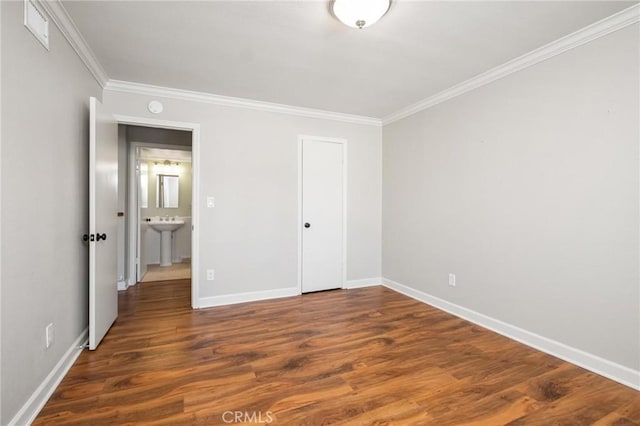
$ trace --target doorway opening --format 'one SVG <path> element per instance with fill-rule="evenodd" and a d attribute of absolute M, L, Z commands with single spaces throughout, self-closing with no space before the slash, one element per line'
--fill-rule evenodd
<path fill-rule="evenodd" d="M 193 207 L 196 196 L 197 170 L 194 163 L 194 143 L 197 139 L 196 128 L 183 128 L 163 125 L 155 126 L 142 120 L 119 120 L 118 128 L 119 158 L 119 211 L 125 219 L 119 222 L 118 271 L 118 290 L 124 290 L 141 282 L 158 282 L 176 280 L 191 280 L 191 306 L 196 307 L 197 294 L 194 290 L 193 272 L 197 263 L 197 254 L 194 250 L 194 224 L 196 220 Z"/>
<path fill-rule="evenodd" d="M 191 186 L 192 176 L 190 144 L 183 149 L 171 148 L 157 148 L 141 142 L 131 142 L 135 145 L 137 179 L 138 183 L 139 238 L 137 246 L 138 259 L 137 282 L 163 281 L 181 279 L 190 279 L 191 243 Z M 186 132 L 185 137 L 188 141 L 191 137 L 190 132 Z M 161 130 L 165 132 L 177 132 L 179 131 Z"/>

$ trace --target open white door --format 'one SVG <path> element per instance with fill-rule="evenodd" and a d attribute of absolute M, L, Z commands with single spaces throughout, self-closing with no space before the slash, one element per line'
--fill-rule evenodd
<path fill-rule="evenodd" d="M 89 337 L 89 349 L 94 351 L 117 317 L 118 308 L 117 303 L 117 214 L 118 200 L 117 195 L 118 173 L 118 126 L 115 120 L 94 97 L 90 97 L 90 149 L 89 172 Z"/>

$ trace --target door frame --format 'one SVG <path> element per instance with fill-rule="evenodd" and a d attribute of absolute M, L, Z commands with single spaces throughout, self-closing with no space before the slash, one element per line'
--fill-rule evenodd
<path fill-rule="evenodd" d="M 343 177 L 342 181 L 343 185 L 342 220 L 342 281 L 339 288 L 345 288 L 347 280 L 347 212 L 348 174 L 347 139 L 339 138 L 304 135 L 298 135 L 298 214 L 297 225 L 298 231 L 297 235 L 298 239 L 298 253 L 297 280 L 298 294 L 302 294 L 302 269 L 303 219 L 303 141 L 310 140 L 321 142 L 341 144 L 343 152 L 343 164 L 342 173 Z"/>
<path fill-rule="evenodd" d="M 131 125 L 187 131 L 191 131 L 192 135 L 192 143 L 191 147 L 192 159 L 192 204 L 191 219 L 192 223 L 191 242 L 191 305 L 194 310 L 200 308 L 199 297 L 199 226 L 199 197 L 200 175 L 200 124 L 198 123 L 173 121 L 113 114 L 118 124 L 127 125 Z M 131 236 L 131 225 L 128 232 Z M 129 272 L 131 269 L 131 262 L 129 265 Z M 131 259 L 131 253 L 129 253 L 129 259 Z"/>

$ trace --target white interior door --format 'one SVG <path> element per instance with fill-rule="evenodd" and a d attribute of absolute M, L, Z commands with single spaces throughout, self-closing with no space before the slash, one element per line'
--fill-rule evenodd
<path fill-rule="evenodd" d="M 118 310 L 117 301 L 117 214 L 118 200 L 117 196 L 118 176 L 118 126 L 115 120 L 94 97 L 90 97 L 90 115 L 89 216 L 89 349 L 94 351 L 116 319 Z"/>
<path fill-rule="evenodd" d="M 339 288 L 343 287 L 344 267 L 343 263 L 344 249 L 344 150 L 345 144 L 331 141 L 308 139 L 302 139 L 302 146 L 302 272 L 302 293 Z"/>

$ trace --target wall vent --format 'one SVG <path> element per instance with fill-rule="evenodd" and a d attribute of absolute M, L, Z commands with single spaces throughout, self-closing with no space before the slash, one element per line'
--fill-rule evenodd
<path fill-rule="evenodd" d="M 49 49 L 49 19 L 41 9 L 35 0 L 24 0 L 24 24 L 48 51 Z"/>

